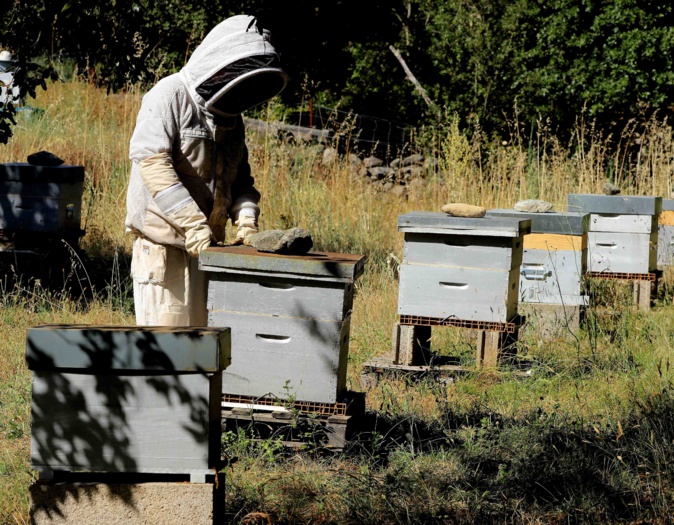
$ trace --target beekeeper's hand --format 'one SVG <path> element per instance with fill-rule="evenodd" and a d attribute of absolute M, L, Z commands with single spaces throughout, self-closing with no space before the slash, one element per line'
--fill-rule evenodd
<path fill-rule="evenodd" d="M 234 224 L 237 226 L 236 236 L 233 244 L 238 245 L 243 244 L 248 245 L 247 239 L 252 235 L 258 232 L 258 226 L 257 221 L 259 213 L 259 207 L 254 202 L 245 202 L 241 204 L 237 214 L 237 218 Z"/>
<path fill-rule="evenodd" d="M 185 232 L 185 248 L 189 255 L 193 257 L 198 257 L 200 253 L 211 245 L 211 230 L 207 224 L 204 224 L 189 228 Z"/>

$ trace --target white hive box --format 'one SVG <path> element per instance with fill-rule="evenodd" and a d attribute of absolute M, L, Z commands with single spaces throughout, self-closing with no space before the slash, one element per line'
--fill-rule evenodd
<path fill-rule="evenodd" d="M 31 468 L 42 471 L 65 471 L 76 472 L 186 474 L 202 479 L 220 464 L 220 428 L 221 370 L 229 364 L 230 338 L 229 329 L 120 327 L 48 325 L 28 329 L 26 359 L 32 374 L 32 407 Z"/>
<path fill-rule="evenodd" d="M 567 198 L 567 211 L 578 211 L 590 213 L 590 230 L 588 236 L 589 264 L 588 271 L 593 272 L 639 274 L 646 274 L 657 270 L 658 218 L 661 211 L 662 201 L 661 197 L 629 196 L 613 196 L 586 194 L 569 194 Z"/>
<path fill-rule="evenodd" d="M 658 226 L 658 248 L 657 263 L 659 267 L 671 266 L 674 262 L 674 200 L 670 199 L 663 199 L 662 204 L 662 211 L 659 217 Z"/>
<path fill-rule="evenodd" d="M 439 319 L 454 318 L 464 320 L 502 323 L 511 321 L 517 313 L 519 273 L 523 250 L 523 236 L 530 232 L 530 220 L 487 217 L 478 219 L 451 217 L 443 213 L 423 212 L 412 212 L 398 217 L 398 229 L 405 234 L 404 256 L 400 271 L 398 315 Z"/>
<path fill-rule="evenodd" d="M 562 304 L 572 306 L 584 306 L 588 304 L 588 297 L 583 294 L 582 281 L 587 268 L 587 246 L 590 214 L 569 212 L 525 213 L 507 209 L 496 209 L 487 211 L 487 216 L 527 219 L 531 220 L 531 234 L 524 237 L 524 251 L 520 272 L 519 297 L 520 301 L 529 303 Z"/>
<path fill-rule="evenodd" d="M 364 256 L 315 252 L 300 256 L 292 256 L 263 253 L 245 246 L 206 249 L 200 256 L 200 268 L 208 275 L 208 325 L 229 326 L 232 331 L 232 365 L 223 374 L 223 393 L 257 397 L 269 394 L 282 398 L 293 396 L 298 400 L 328 403 L 336 403 L 345 389 L 351 314 L 355 281 L 364 269 Z"/>

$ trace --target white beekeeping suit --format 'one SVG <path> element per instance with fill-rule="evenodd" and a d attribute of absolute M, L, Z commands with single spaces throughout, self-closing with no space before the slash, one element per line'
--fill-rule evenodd
<path fill-rule="evenodd" d="M 193 326 L 206 325 L 205 284 L 196 263 L 199 253 L 213 243 L 225 243 L 225 228 L 229 217 L 237 227 L 236 243 L 242 243 L 247 236 L 257 231 L 259 194 L 251 177 L 241 112 L 273 97 L 285 87 L 287 80 L 268 31 L 261 29 L 256 19 L 245 14 L 226 19 L 214 28 L 197 48 L 181 71 L 158 82 L 144 97 L 130 144 L 130 157 L 133 162 L 127 197 L 126 229 L 135 236 L 131 273 L 133 280 L 137 325 Z"/>

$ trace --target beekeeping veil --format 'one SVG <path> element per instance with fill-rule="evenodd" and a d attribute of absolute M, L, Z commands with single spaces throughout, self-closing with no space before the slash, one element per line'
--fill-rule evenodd
<path fill-rule="evenodd" d="M 281 68 L 278 54 L 272 44 L 270 32 L 261 28 L 257 19 L 247 15 L 238 15 L 225 20 L 215 27 L 195 50 L 181 73 L 198 105 L 215 116 L 228 117 L 234 116 L 272 98 L 283 90 L 287 82 L 287 75 Z"/>

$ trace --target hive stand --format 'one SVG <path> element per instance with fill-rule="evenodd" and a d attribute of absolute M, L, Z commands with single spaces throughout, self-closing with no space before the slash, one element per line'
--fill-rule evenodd
<path fill-rule="evenodd" d="M 658 243 L 658 218 L 662 210 L 662 197 L 579 194 L 568 194 L 567 199 L 567 211 L 578 211 L 590 213 L 590 230 L 588 236 L 589 262 L 588 267 L 588 276 L 592 279 L 609 279 L 630 282 L 633 287 L 634 305 L 641 310 L 650 310 L 652 297 L 656 294 L 659 273 L 657 269 Z"/>
<path fill-rule="evenodd" d="M 363 393 L 355 392 L 345 392 L 341 402 L 329 404 L 297 401 L 289 402 L 270 397 L 256 398 L 223 394 L 222 431 L 236 433 L 242 428 L 256 440 L 275 440 L 287 448 L 338 451 L 343 450 L 348 440 L 357 427 L 365 412 L 365 397 Z"/>
<path fill-rule="evenodd" d="M 524 237 L 524 250 L 520 276 L 519 292 L 520 291 L 519 313 L 527 317 L 528 324 L 533 325 L 537 336 L 547 339 L 559 339 L 577 334 L 589 300 L 584 290 L 588 253 L 587 245 L 590 215 L 586 213 L 566 212 L 528 213 L 509 209 L 494 209 L 487 212 L 487 216 L 531 219 L 531 234 Z"/>
<path fill-rule="evenodd" d="M 399 319 L 393 330 L 393 358 L 387 362 L 377 359 L 364 365 L 366 374 L 370 371 L 377 373 L 385 368 L 415 372 L 428 372 L 428 344 L 432 327 L 453 326 L 477 331 L 476 367 L 496 367 L 505 355 L 513 351 L 521 319 L 517 313 L 519 272 L 523 250 L 523 237 L 530 232 L 531 221 L 496 217 L 474 218 L 451 217 L 442 213 L 414 212 L 399 216 L 398 229 L 405 234 L 404 255 L 400 270 L 398 309 Z M 433 366 L 434 371 L 458 372 L 462 368 L 453 365 Z"/>
<path fill-rule="evenodd" d="M 32 374 L 31 468 L 38 471 L 38 483 L 31 487 L 31 518 L 33 523 L 81 523 L 156 523 L 158 513 L 163 523 L 213 523 L 221 513 L 223 496 L 217 482 L 217 471 L 221 468 L 220 449 L 221 424 L 220 419 L 221 371 L 228 366 L 230 358 L 230 334 L 228 329 L 120 327 L 69 325 L 47 325 L 28 329 L 26 359 Z M 169 510 L 175 506 L 192 509 L 195 501 L 200 502 L 201 510 L 189 518 Z"/>

